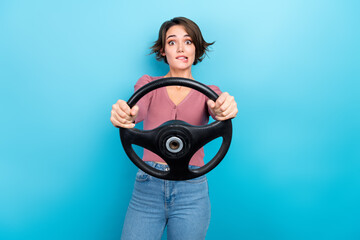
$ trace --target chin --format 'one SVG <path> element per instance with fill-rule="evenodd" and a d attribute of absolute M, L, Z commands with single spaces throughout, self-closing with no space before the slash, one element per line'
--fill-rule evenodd
<path fill-rule="evenodd" d="M 192 67 L 192 63 L 190 64 L 191 63 L 186 63 L 186 65 L 184 64 L 176 64 L 171 67 L 178 70 L 186 70 Z"/>
<path fill-rule="evenodd" d="M 191 69 L 191 64 L 190 66 L 182 67 L 173 67 L 173 69 L 180 70 L 181 71 L 185 71 Z"/>

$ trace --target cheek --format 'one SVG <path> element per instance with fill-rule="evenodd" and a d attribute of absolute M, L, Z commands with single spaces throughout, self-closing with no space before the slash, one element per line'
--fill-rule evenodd
<path fill-rule="evenodd" d="M 196 56 L 196 54 L 195 49 L 192 53 L 192 56 L 191 56 L 194 60 Z"/>
<path fill-rule="evenodd" d="M 165 51 L 163 52 L 163 56 L 166 56 L 171 57 L 173 54 L 173 49 L 171 48 L 165 48 Z"/>
<path fill-rule="evenodd" d="M 162 56 L 170 56 L 171 52 L 171 47 L 170 47 L 166 45 L 165 45 L 163 49 L 162 47 Z"/>
<path fill-rule="evenodd" d="M 192 54 L 195 59 L 196 51 L 196 50 L 194 46 L 192 45 L 190 49 L 190 51 Z"/>

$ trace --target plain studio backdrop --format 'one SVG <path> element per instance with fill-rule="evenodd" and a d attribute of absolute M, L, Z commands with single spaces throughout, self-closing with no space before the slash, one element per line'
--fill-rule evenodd
<path fill-rule="evenodd" d="M 207 239 L 283 240 L 360 239 L 360 83 L 360 2 L 348 0 L 240 1 L 133 1 L 123 0 L 89 1 L 1 0 L 0 8 L 0 240 L 68 240 L 119 240 L 137 169 L 126 156 L 120 143 L 118 130 L 110 122 L 111 105 L 121 98 L 126 100 L 132 95 L 135 82 L 144 74 L 159 76 L 166 74 L 168 65 L 156 61 L 149 48 L 156 39 L 161 23 L 176 16 L 185 16 L 195 21 L 200 27 L 207 42 L 216 41 L 204 61 L 192 69 L 195 79 L 206 84 L 214 84 L 234 95 L 238 103 L 239 113 L 233 121 L 234 130 L 232 144 L 227 155 L 217 168 L 208 174 L 212 207 L 212 216 Z M 213 142 L 206 150 L 206 157 L 210 158 L 218 150 Z"/>

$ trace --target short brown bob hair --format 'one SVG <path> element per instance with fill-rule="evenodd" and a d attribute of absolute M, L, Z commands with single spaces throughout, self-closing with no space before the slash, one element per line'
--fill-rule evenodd
<path fill-rule="evenodd" d="M 208 43 L 206 42 L 203 37 L 199 27 L 196 23 L 189 19 L 184 17 L 176 17 L 168 21 L 164 22 L 160 28 L 158 38 L 154 44 L 151 48 L 152 50 L 150 54 L 155 53 L 156 55 L 156 59 L 160 61 L 164 59 L 164 62 L 168 64 L 166 57 L 161 55 L 162 51 L 165 47 L 166 37 L 166 33 L 172 26 L 179 25 L 183 26 L 191 38 L 195 46 L 195 59 L 193 65 L 195 65 L 203 60 L 206 54 L 206 51 L 209 51 L 208 47 L 216 42 Z"/>

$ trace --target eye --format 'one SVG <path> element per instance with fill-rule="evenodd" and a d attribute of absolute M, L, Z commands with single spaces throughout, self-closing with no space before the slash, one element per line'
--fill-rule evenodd
<path fill-rule="evenodd" d="M 168 43 L 170 46 L 175 44 L 175 42 L 173 41 L 169 41 Z"/>
<path fill-rule="evenodd" d="M 192 42 L 191 40 L 187 40 L 186 39 L 185 44 L 189 45 L 193 43 Z"/>

